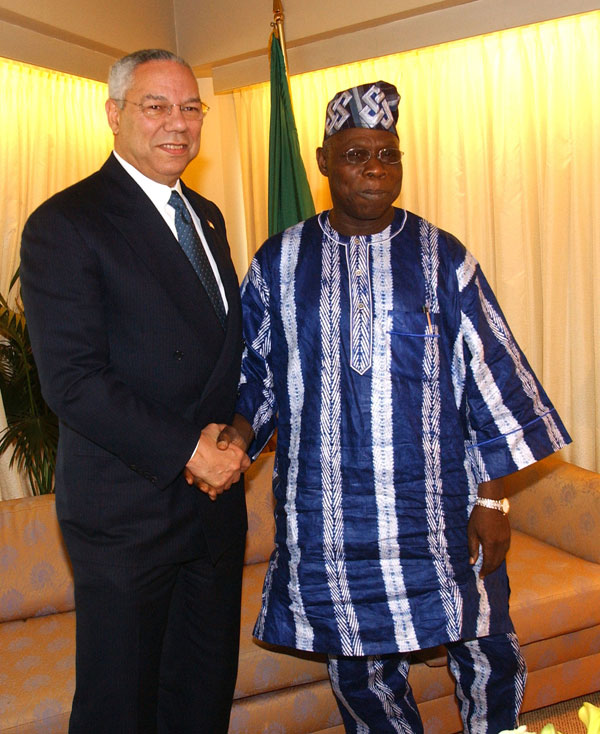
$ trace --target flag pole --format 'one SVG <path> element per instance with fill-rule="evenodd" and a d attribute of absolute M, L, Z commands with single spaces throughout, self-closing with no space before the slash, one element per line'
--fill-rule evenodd
<path fill-rule="evenodd" d="M 283 27 L 284 15 L 283 8 L 281 0 L 273 0 L 273 12 L 274 18 L 272 24 L 275 30 L 280 43 L 284 59 L 285 67 L 289 86 L 289 67 Z"/>

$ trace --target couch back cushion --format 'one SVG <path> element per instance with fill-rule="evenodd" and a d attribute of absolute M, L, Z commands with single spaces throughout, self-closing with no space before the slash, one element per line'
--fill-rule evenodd
<path fill-rule="evenodd" d="M 600 544 L 598 540 L 600 533 L 600 474 L 582 468 L 562 460 L 557 455 L 552 455 L 510 476 L 507 482 L 507 490 L 511 503 L 510 519 L 512 527 L 567 552 L 591 562 L 600 563 Z"/>
<path fill-rule="evenodd" d="M 0 622 L 22 619 L 53 613 L 74 610 L 72 573 L 56 517 L 54 495 L 43 495 L 12 500 L 0 501 L 0 576 L 2 580 L 0 588 Z"/>
<path fill-rule="evenodd" d="M 248 530 L 245 554 L 245 564 L 253 564 L 268 560 L 274 547 L 274 511 L 275 503 L 272 491 L 272 477 L 275 452 L 262 453 L 245 474 L 246 497 L 248 513 Z"/>

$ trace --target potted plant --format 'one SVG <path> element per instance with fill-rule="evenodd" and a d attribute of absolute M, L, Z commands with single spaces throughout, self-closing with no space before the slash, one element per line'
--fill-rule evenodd
<path fill-rule="evenodd" d="M 43 399 L 37 370 L 31 348 L 23 307 L 19 297 L 15 308 L 10 307 L 6 298 L 0 294 L 0 388 L 8 425 L 0 434 L 0 456 L 12 447 L 13 453 L 10 464 L 26 474 L 34 494 L 45 494 L 53 491 L 58 435 L 58 421 Z M 16 285 L 19 273 L 18 269 L 11 281 L 9 291 Z"/>

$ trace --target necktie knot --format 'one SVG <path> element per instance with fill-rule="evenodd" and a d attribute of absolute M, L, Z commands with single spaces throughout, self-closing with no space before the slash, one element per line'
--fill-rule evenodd
<path fill-rule="evenodd" d="M 179 193 L 174 190 L 171 193 L 168 203 L 176 212 L 180 214 L 186 224 L 191 224 L 191 217 L 188 209 Z"/>

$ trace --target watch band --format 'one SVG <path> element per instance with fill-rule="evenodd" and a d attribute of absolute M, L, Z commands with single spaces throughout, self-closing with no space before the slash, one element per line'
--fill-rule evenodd
<path fill-rule="evenodd" d="M 510 507 L 508 499 L 504 498 L 497 500 L 486 498 L 477 497 L 475 503 L 476 505 L 490 509 L 494 509 L 500 511 L 503 515 L 507 515 L 509 511 Z"/>

